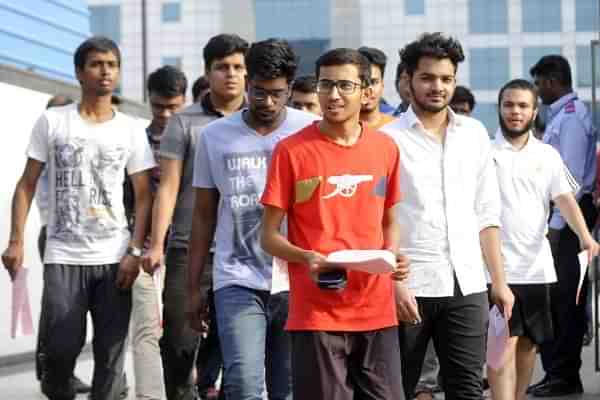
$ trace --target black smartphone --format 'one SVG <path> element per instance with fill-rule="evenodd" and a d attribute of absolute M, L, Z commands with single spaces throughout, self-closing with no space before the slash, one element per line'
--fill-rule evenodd
<path fill-rule="evenodd" d="M 340 290 L 346 287 L 347 280 L 347 276 L 346 271 L 341 269 L 337 269 L 332 271 L 322 272 L 318 274 L 318 284 L 319 288 L 323 289 L 334 290 Z"/>

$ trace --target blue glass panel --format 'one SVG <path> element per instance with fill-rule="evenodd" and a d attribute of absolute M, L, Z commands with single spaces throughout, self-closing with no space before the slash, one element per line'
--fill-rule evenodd
<path fill-rule="evenodd" d="M 112 5 L 110 6 L 90 6 L 90 20 L 91 30 L 94 35 L 100 35 L 108 37 L 118 43 L 121 41 L 121 10 L 119 5 Z"/>
<path fill-rule="evenodd" d="M 494 103 L 477 103 L 473 112 L 472 116 L 482 122 L 488 131 L 490 138 L 494 137 L 499 125 L 498 122 L 498 114 L 497 105 Z"/>
<path fill-rule="evenodd" d="M 474 90 L 497 90 L 505 83 L 509 80 L 509 52 L 508 48 L 470 48 L 470 56 L 466 59 L 470 61 L 470 87 Z"/>
<path fill-rule="evenodd" d="M 405 0 L 405 9 L 406 15 L 424 15 L 425 13 L 425 7 L 424 0 Z"/>
<path fill-rule="evenodd" d="M 179 22 L 181 18 L 181 3 L 177 2 L 162 3 L 162 22 Z"/>
<path fill-rule="evenodd" d="M 255 0 L 256 32 L 256 36 L 257 40 L 262 40 L 273 37 L 277 37 L 284 38 L 288 40 L 307 39 L 329 39 L 331 30 L 331 5 L 329 0 Z"/>
<path fill-rule="evenodd" d="M 562 24 L 561 0 L 525 0 L 521 2 L 522 10 L 522 32 L 560 32 Z"/>
<path fill-rule="evenodd" d="M 600 16 L 600 0 L 576 0 L 575 4 L 576 10 L 575 9 L 576 19 L 576 31 L 597 31 L 600 26 L 599 20 Z"/>
<path fill-rule="evenodd" d="M 508 17 L 507 0 L 469 0 L 469 25 L 471 33 L 506 33 L 508 25 Z"/>

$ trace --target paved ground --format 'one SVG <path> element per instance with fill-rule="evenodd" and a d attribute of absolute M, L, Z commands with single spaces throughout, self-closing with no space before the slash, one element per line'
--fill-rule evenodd
<path fill-rule="evenodd" d="M 25 364 L 15 367 L 0 369 L 0 399 L 5 400 L 41 400 L 46 398 L 40 393 L 39 386 L 35 378 L 35 373 L 33 364 Z M 600 375 L 594 371 L 594 362 L 593 345 L 584 349 L 584 365 L 582 371 L 582 375 L 585 391 L 584 395 L 556 398 L 553 400 L 596 400 L 600 399 Z M 89 354 L 83 354 L 78 364 L 76 372 L 78 376 L 89 382 L 91 378 L 93 364 Z M 130 385 L 134 385 L 133 378 L 131 356 L 127 356 L 127 366 L 126 364 L 128 378 L 130 381 Z M 538 364 L 535 375 L 534 381 L 537 381 L 541 376 L 541 369 Z M 135 400 L 132 388 L 130 392 L 129 400 Z M 76 400 L 81 400 L 86 399 L 86 397 L 80 395 Z M 437 399 L 442 400 L 441 395 Z"/>

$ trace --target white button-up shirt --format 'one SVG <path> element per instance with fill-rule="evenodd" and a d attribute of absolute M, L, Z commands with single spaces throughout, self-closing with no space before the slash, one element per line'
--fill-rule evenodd
<path fill-rule="evenodd" d="M 400 242 L 400 250 L 410 258 L 411 265 L 407 285 L 417 297 L 441 297 L 454 296 L 454 274 L 462 293 L 466 295 L 486 291 L 485 267 L 480 247 L 479 234 L 485 227 L 500 226 L 500 198 L 496 175 L 491 154 L 491 144 L 486 130 L 480 122 L 474 119 L 456 114 L 449 109 L 449 123 L 443 144 L 438 142 L 426 131 L 411 107 L 397 120 L 379 129 L 394 138 L 400 149 L 401 165 L 400 183 L 403 197 L 397 208 L 397 215 L 402 231 Z"/>
<path fill-rule="evenodd" d="M 519 150 L 506 140 L 502 132 L 498 130 L 493 145 L 493 156 L 496 168 L 501 195 L 502 207 L 501 221 L 503 228 L 501 233 L 502 241 L 502 252 L 507 283 L 514 284 L 550 283 L 557 280 L 550 247 L 546 237 L 550 207 L 550 201 L 563 194 L 571 192 L 577 189 L 576 181 L 569 173 L 558 152 L 552 147 L 539 141 L 530 132 L 526 145 Z"/>

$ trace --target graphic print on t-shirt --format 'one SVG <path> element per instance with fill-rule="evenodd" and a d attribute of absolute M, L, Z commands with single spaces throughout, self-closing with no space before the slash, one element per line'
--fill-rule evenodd
<path fill-rule="evenodd" d="M 339 176 L 330 176 L 327 180 L 328 183 L 336 186 L 334 190 L 328 194 L 323 196 L 322 199 L 327 199 L 332 198 L 338 195 L 348 198 L 354 196 L 360 183 L 372 181 L 374 176 L 370 175 L 352 175 L 346 174 Z"/>
<path fill-rule="evenodd" d="M 270 152 L 266 151 L 241 152 L 224 154 L 225 164 L 225 176 L 229 186 L 226 199 L 232 212 L 233 228 L 232 246 L 233 252 L 231 256 L 244 264 L 251 264 L 258 269 L 271 264 L 271 257 L 264 252 L 260 245 L 260 234 L 263 209 L 260 199 L 263 191 L 268 162 L 270 158 Z"/>
<path fill-rule="evenodd" d="M 74 137 L 64 142 L 57 140 L 54 146 L 56 200 L 55 229 L 52 236 L 64 242 L 76 240 L 84 235 L 89 238 L 96 239 L 110 237 L 118 227 L 114 223 L 117 218 L 114 213 L 114 206 L 111 189 L 118 185 L 125 162 L 126 150 L 120 146 L 98 146 L 92 155 L 88 146 L 87 152 L 85 139 Z"/>

